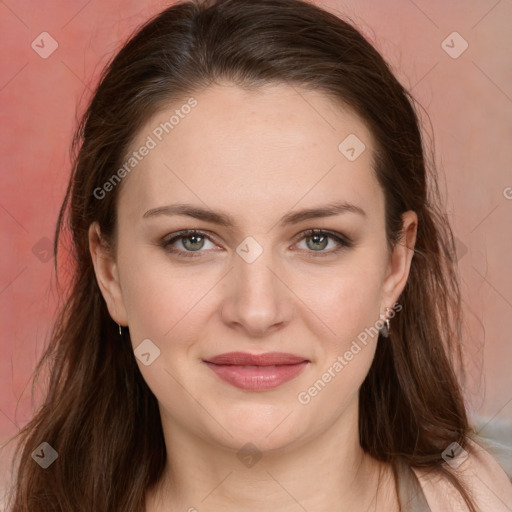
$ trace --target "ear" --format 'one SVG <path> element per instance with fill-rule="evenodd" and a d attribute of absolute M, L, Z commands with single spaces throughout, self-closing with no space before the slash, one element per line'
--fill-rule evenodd
<path fill-rule="evenodd" d="M 383 286 L 383 302 L 381 306 L 381 310 L 385 315 L 386 307 L 391 308 L 396 303 L 406 284 L 408 278 L 415 247 L 418 220 L 415 211 L 409 210 L 402 215 L 402 234 L 400 239 L 392 250 L 389 261 Z"/>
<path fill-rule="evenodd" d="M 99 287 L 107 306 L 110 315 L 115 322 L 123 326 L 129 325 L 123 299 L 119 278 L 118 267 L 115 258 L 101 237 L 101 233 L 98 223 L 95 222 L 89 226 L 89 247 L 96 277 Z"/>

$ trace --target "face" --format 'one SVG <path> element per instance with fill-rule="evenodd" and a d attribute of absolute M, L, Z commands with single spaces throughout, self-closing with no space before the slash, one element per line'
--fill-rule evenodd
<path fill-rule="evenodd" d="M 235 449 L 249 441 L 262 450 L 302 444 L 335 426 L 356 422 L 358 391 L 371 365 L 377 340 L 375 333 L 386 307 L 392 308 L 406 283 L 412 255 L 416 217 L 412 211 L 403 216 L 408 239 L 389 253 L 385 239 L 384 195 L 372 171 L 373 139 L 361 119 L 319 94 L 282 85 L 248 92 L 232 85 L 218 85 L 195 95 L 195 107 L 183 108 L 187 100 L 159 112 L 139 132 L 131 150 L 152 146 L 122 181 L 118 203 L 118 244 L 115 256 L 103 253 L 97 242 L 98 226 L 90 228 L 91 252 L 99 284 L 113 320 L 128 327 L 141 373 L 159 402 L 164 428 L 190 432 L 209 442 Z M 181 113 L 168 133 L 161 127 L 177 110 Z M 281 353 L 276 359 L 249 359 L 267 353 Z M 246 360 L 231 355 L 215 359 L 218 355 L 244 352 Z"/>

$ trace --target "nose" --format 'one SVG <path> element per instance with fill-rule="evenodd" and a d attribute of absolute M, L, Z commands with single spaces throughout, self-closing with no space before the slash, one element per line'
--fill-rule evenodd
<path fill-rule="evenodd" d="M 224 323 L 231 328 L 244 332 L 247 336 L 261 338 L 283 327 L 289 323 L 293 314 L 293 293 L 287 285 L 283 269 L 274 261 L 271 250 L 263 250 L 260 256 L 255 261 L 249 262 L 235 254 L 234 267 L 228 275 L 229 281 L 222 304 L 221 312 Z"/>

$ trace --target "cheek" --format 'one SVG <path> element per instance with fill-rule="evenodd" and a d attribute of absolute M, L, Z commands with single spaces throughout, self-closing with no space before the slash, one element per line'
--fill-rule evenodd
<path fill-rule="evenodd" d="M 120 278 L 122 283 L 123 299 L 129 320 L 130 333 L 134 344 L 146 338 L 162 342 L 176 337 L 175 333 L 179 331 L 188 320 L 192 311 L 200 310 L 201 299 L 213 284 L 213 278 L 209 279 L 208 275 L 197 273 L 195 278 L 191 272 L 172 265 L 163 253 L 159 255 L 159 248 L 132 253 L 120 263 Z"/>
<path fill-rule="evenodd" d="M 314 376 L 301 390 L 297 397 L 298 401 L 313 418 L 312 422 L 328 424 L 336 419 L 357 396 L 358 390 L 366 377 L 373 360 L 378 339 L 378 325 L 381 290 L 380 274 L 376 271 L 366 271 L 367 266 L 362 262 L 326 281 L 316 280 L 321 286 L 308 288 L 308 306 L 328 329 L 321 331 L 330 333 L 325 336 L 318 336 L 316 351 L 317 370 Z"/>
<path fill-rule="evenodd" d="M 300 295 L 304 302 L 326 328 L 321 331 L 327 334 L 323 339 L 325 344 L 325 349 L 330 352 L 343 350 L 351 341 L 367 328 L 372 327 L 379 318 L 381 295 L 381 276 L 375 262 L 371 262 L 361 259 L 357 264 L 341 266 L 335 271 L 330 271 L 323 276 L 317 276 L 313 279 L 308 279 L 307 285 L 303 285 Z"/>
<path fill-rule="evenodd" d="M 209 304 L 207 291 L 215 284 L 214 276 L 205 275 L 193 277 L 190 273 L 180 272 L 178 268 L 171 268 L 170 262 L 162 262 L 162 258 L 149 253 L 147 256 L 125 261 L 122 270 L 123 296 L 129 320 L 130 339 L 136 354 L 149 352 L 151 359 L 147 367 L 140 358 L 137 362 L 144 379 L 157 398 L 169 410 L 177 411 L 183 408 L 183 382 L 193 394 L 197 394 L 193 384 L 189 379 L 189 372 L 196 354 L 191 354 L 200 335 L 201 326 L 206 322 L 206 317 L 202 316 Z"/>

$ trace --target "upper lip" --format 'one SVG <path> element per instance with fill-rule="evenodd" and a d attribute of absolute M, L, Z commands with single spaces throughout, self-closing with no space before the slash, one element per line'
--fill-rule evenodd
<path fill-rule="evenodd" d="M 231 352 L 218 355 L 204 361 L 220 365 L 261 366 L 288 365 L 295 364 L 307 361 L 309 361 L 303 357 L 287 353 L 273 352 L 269 352 L 261 354 L 253 354 L 242 352 Z"/>

